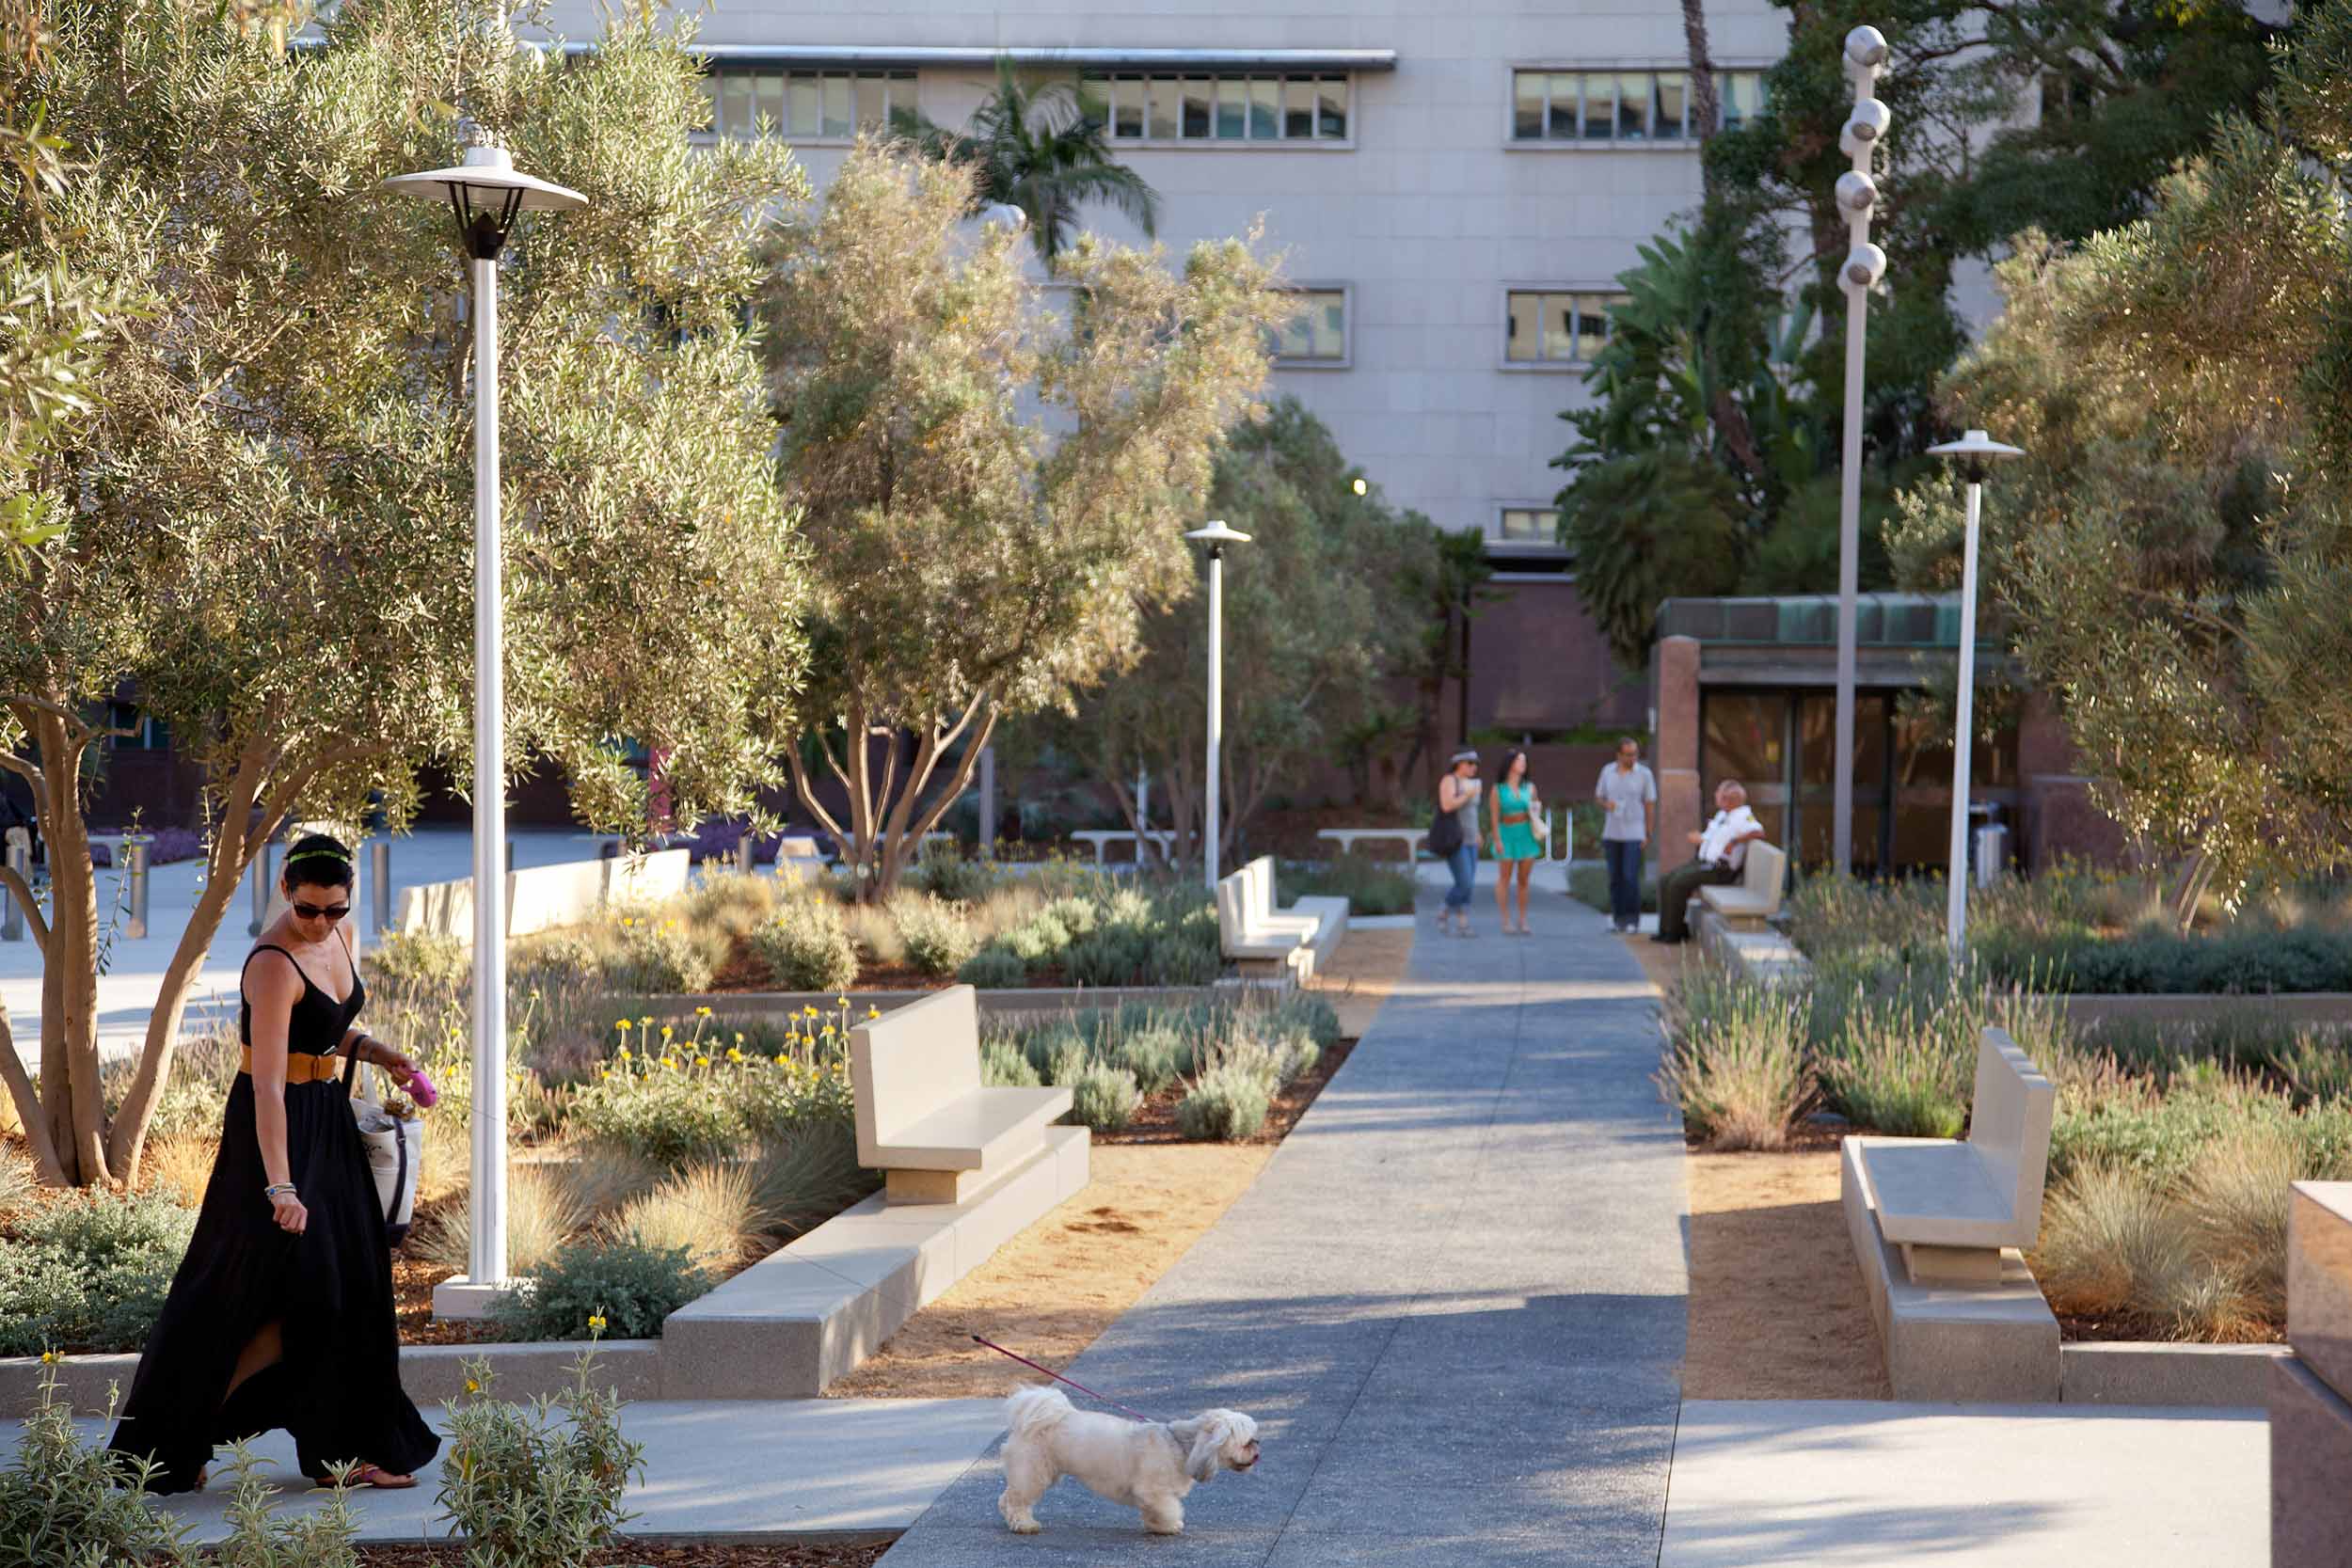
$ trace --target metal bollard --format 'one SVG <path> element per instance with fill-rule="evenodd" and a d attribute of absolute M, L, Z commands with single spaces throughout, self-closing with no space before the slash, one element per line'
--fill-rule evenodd
<path fill-rule="evenodd" d="M 379 939 L 388 932 L 391 922 L 391 895 L 389 871 L 389 843 L 384 839 L 370 845 L 370 863 L 373 925 L 373 934 Z"/>
<path fill-rule="evenodd" d="M 5 857 L 7 865 L 28 886 L 30 882 L 29 833 L 22 828 L 11 828 L 5 836 Z M 0 888 L 0 940 L 14 942 L 24 941 L 25 932 L 24 911 L 13 891 Z"/>
<path fill-rule="evenodd" d="M 143 836 L 135 839 L 126 836 L 124 844 L 127 876 L 129 879 L 129 911 L 125 931 L 126 938 L 133 940 L 144 939 L 149 933 L 149 871 L 150 841 Z"/>

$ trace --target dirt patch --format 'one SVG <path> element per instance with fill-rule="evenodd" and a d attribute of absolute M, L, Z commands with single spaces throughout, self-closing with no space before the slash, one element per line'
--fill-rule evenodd
<path fill-rule="evenodd" d="M 1664 994 L 1670 994 L 1679 983 L 1691 955 L 1696 951 L 1696 941 L 1677 944 L 1659 943 L 1644 934 L 1618 934 L 1610 939 L 1623 943 L 1643 968 L 1645 976 Z"/>
<path fill-rule="evenodd" d="M 1683 1378 L 1684 1396 L 1692 1399 L 1885 1399 L 1891 1397 L 1880 1342 L 1851 1249 L 1842 1208 L 1836 1133 L 1809 1131 L 1805 1142 L 1826 1145 L 1779 1153 L 1687 1154 L 1686 1164 L 1691 1216 L 1690 1326 Z"/>
<path fill-rule="evenodd" d="M 893 1544 L 891 1540 L 760 1544 L 695 1544 L 674 1545 L 628 1541 L 575 1560 L 583 1568 L 870 1568 Z M 358 1561 L 370 1568 L 463 1568 L 466 1547 L 458 1542 L 361 1546 L 357 1549 Z"/>
<path fill-rule="evenodd" d="M 436 1320 L 432 1314 L 433 1288 L 459 1272 L 397 1254 L 392 1259 L 394 1297 L 400 1341 L 403 1345 L 441 1345 L 496 1341 L 503 1337 L 485 1320 Z"/>
<path fill-rule="evenodd" d="M 1162 1097 L 1126 1132 L 1096 1142 L 1089 1188 L 1045 1216 L 905 1323 L 872 1358 L 825 1390 L 828 1397 L 996 1397 L 1037 1378 L 1035 1373 L 971 1341 L 977 1333 L 1046 1366 L 1065 1367 L 1142 1296 L 1241 1196 L 1354 1047 L 1352 1037 L 1326 1052 L 1316 1069 L 1285 1090 L 1259 1140 L 1247 1144 L 1199 1144 L 1179 1141 L 1172 1132 L 1172 1097 Z M 1351 1037 L 1366 1028 L 1406 966 L 1412 931 L 1351 932 L 1320 980 Z"/>

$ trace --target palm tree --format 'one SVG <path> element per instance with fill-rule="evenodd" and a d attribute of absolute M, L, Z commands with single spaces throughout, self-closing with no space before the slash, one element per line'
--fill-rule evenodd
<path fill-rule="evenodd" d="M 997 56 L 997 89 L 975 113 L 966 133 L 950 133 L 914 111 L 900 111 L 895 128 L 931 156 L 974 166 L 978 172 L 974 199 L 975 214 L 999 202 L 1024 211 L 1031 239 L 1049 273 L 1073 235 L 1077 208 L 1089 201 L 1104 201 L 1137 223 L 1147 236 L 1155 233 L 1157 195 L 1134 170 L 1115 161 L 1105 138 L 1107 122 L 1101 103 L 1073 81 L 1025 82 L 1008 55 Z"/>

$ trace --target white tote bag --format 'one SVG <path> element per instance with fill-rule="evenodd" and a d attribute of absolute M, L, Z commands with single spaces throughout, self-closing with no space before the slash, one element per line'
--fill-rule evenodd
<path fill-rule="evenodd" d="M 397 1247 L 404 1243 L 411 1225 L 420 1167 L 423 1127 L 420 1117 L 390 1115 L 376 1096 L 372 1069 L 352 1101 L 354 1117 L 374 1182 L 390 1245 Z"/>

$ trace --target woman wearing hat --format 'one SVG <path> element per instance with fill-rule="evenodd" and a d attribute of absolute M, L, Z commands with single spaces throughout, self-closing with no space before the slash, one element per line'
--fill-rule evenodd
<path fill-rule="evenodd" d="M 286 857 L 281 884 L 288 907 L 249 952 L 241 979 L 244 1062 L 226 1101 L 219 1149 L 192 1239 L 143 1354 L 110 1447 L 151 1466 L 146 1484 L 164 1493 L 201 1488 L 215 1446 L 281 1427 L 294 1435 L 301 1472 L 320 1481 L 349 1464 L 353 1483 L 403 1489 L 440 1446 L 402 1388 L 387 1227 L 347 1095 L 347 1063 L 379 1064 L 424 1104 L 433 1094 L 411 1059 L 351 1026 L 366 999 L 345 924 L 355 879 L 350 849 L 326 834 L 300 839 Z"/>
<path fill-rule="evenodd" d="M 1466 937 L 1473 935 L 1467 913 L 1474 886 L 1480 830 L 1477 814 L 1482 786 L 1476 776 L 1480 762 L 1475 750 L 1464 749 L 1452 755 L 1448 772 L 1439 779 L 1437 803 L 1439 816 L 1453 818 L 1454 828 L 1446 836 L 1452 847 L 1442 851 L 1454 884 L 1447 894 L 1438 921 L 1438 930 Z"/>

